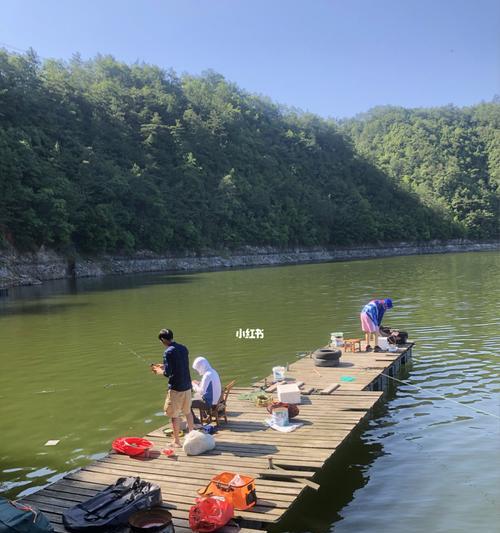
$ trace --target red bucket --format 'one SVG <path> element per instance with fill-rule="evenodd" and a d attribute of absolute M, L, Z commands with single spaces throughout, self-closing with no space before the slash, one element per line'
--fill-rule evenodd
<path fill-rule="evenodd" d="M 150 441 L 142 438 L 134 437 L 122 437 L 114 440 L 112 444 L 112 448 L 119 453 L 122 453 L 131 456 L 136 456 L 141 455 L 154 446 L 154 444 Z"/>

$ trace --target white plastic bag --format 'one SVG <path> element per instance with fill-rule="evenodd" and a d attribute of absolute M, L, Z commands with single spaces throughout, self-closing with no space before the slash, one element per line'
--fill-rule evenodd
<path fill-rule="evenodd" d="M 229 485 L 232 486 L 237 487 L 241 487 L 245 485 L 246 483 L 240 476 L 238 473 L 230 480 Z"/>
<path fill-rule="evenodd" d="M 207 451 L 211 450 L 215 448 L 215 440 L 213 436 L 208 434 L 204 432 L 193 430 L 185 437 L 183 445 L 183 449 L 186 455 L 199 455 Z"/>

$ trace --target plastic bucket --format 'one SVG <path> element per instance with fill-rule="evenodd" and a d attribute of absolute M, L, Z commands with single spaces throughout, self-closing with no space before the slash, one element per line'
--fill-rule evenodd
<path fill-rule="evenodd" d="M 288 407 L 277 407 L 273 409 L 272 410 L 272 421 L 278 426 L 286 426 L 289 424 Z"/>
<path fill-rule="evenodd" d="M 285 371 L 286 371 L 285 367 L 281 366 L 275 366 L 277 367 L 273 367 L 272 371 L 273 373 L 273 377 L 274 381 L 283 381 L 285 378 Z"/>
<path fill-rule="evenodd" d="M 389 351 L 389 345 L 387 337 L 378 337 L 377 345 L 384 351 Z"/>
<path fill-rule="evenodd" d="M 330 340 L 330 345 L 336 347 L 340 347 L 344 346 L 343 332 L 333 332 L 329 335 L 331 335 Z"/>

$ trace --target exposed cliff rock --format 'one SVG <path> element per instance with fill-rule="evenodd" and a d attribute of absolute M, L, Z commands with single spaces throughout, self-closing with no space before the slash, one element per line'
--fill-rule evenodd
<path fill-rule="evenodd" d="M 500 241 L 486 242 L 476 242 L 461 240 L 444 242 L 434 241 L 422 243 L 398 243 L 329 249 L 323 248 L 298 248 L 283 250 L 264 247 L 247 247 L 233 252 L 225 251 L 206 250 L 201 253 L 190 252 L 181 255 L 171 254 L 159 255 L 148 252 L 141 252 L 131 256 L 105 256 L 96 258 L 84 257 L 68 258 L 49 250 L 41 249 L 37 253 L 21 254 L 13 250 L 0 252 L 0 289 L 11 286 L 41 284 L 43 281 L 76 277 L 92 277 L 110 274 L 125 274 L 151 272 L 203 270 L 255 266 L 348 260 L 407 255 L 471 251 L 500 250 Z"/>

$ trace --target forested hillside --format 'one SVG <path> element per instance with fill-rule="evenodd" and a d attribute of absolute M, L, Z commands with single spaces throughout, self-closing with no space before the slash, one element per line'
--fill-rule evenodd
<path fill-rule="evenodd" d="M 85 62 L 77 57 L 67 63 L 52 61 L 40 62 L 32 52 L 22 56 L 0 50 L 0 242 L 25 251 L 43 245 L 68 253 L 132 252 L 141 249 L 160 251 L 263 245 L 340 245 L 370 242 L 459 237 L 489 238 L 498 236 L 499 137 L 500 105 L 496 102 L 467 109 L 448 108 L 427 110 L 381 109 L 342 124 L 287 109 L 242 90 L 212 71 L 200 77 L 179 76 L 150 65 L 125 65 L 108 56 Z"/>
<path fill-rule="evenodd" d="M 393 107 L 380 107 L 345 123 L 344 130 L 354 140 L 357 151 L 371 161 L 396 183 L 406 190 L 415 192 L 425 204 L 446 213 L 459 223 L 468 236 L 475 238 L 498 236 L 499 222 L 500 161 L 500 99 L 493 102 L 461 109 L 451 106 L 439 108 L 410 110 Z"/>

